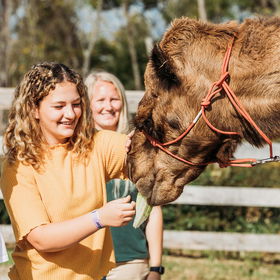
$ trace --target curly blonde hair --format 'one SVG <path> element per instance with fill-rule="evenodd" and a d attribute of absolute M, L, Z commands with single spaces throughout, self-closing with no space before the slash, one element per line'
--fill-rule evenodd
<path fill-rule="evenodd" d="M 5 154 L 10 164 L 20 160 L 26 164 L 30 164 L 37 169 L 44 161 L 45 143 L 46 143 L 38 122 L 35 118 L 35 114 L 33 113 L 45 96 L 49 94 L 51 90 L 55 90 L 56 84 L 67 81 L 75 84 L 78 92 L 81 98 L 81 104 L 82 114 L 76 126 L 74 134 L 70 137 L 69 142 L 67 147 L 73 151 L 77 156 L 77 158 L 85 158 L 88 153 L 92 148 L 92 137 L 94 132 L 93 128 L 91 112 L 87 92 L 81 76 L 73 70 L 62 64 L 44 62 L 33 66 L 24 76 L 22 80 L 16 89 L 14 99 L 9 114 L 8 125 L 4 136 Z"/>

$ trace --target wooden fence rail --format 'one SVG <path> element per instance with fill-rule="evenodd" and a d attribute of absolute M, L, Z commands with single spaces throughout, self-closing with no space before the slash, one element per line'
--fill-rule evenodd
<path fill-rule="evenodd" d="M 280 234 L 259 234 L 219 232 L 182 231 L 174 231 L 164 230 L 164 247 L 172 249 L 203 250 L 239 251 L 249 251 L 279 253 L 280 251 Z M 183 193 L 173 204 L 205 205 L 230 206 L 259 207 L 275 207 L 280 208 L 280 189 L 258 188 L 234 187 L 186 186 Z"/>
<path fill-rule="evenodd" d="M 259 234 L 237 233 L 213 232 L 187 231 L 176 231 L 164 230 L 164 247 L 171 249 L 204 250 L 239 251 L 250 251 L 280 253 L 280 234 Z M 233 187 L 186 186 L 182 195 L 172 204 L 205 205 L 228 206 L 261 207 L 275 207 L 280 208 L 280 189 Z M 236 157 L 248 157 L 248 154 L 253 155 L 258 158 L 262 158 L 267 156 L 267 149 L 254 149 L 249 145 L 244 145 L 235 153 Z M 11 104 L 14 89 L 10 88 L 0 88 L 0 110 L 8 110 Z M 143 95 L 143 91 L 126 91 L 130 113 L 135 113 L 137 109 L 138 103 Z M 0 225 L 0 229 L 7 244 L 14 244 L 15 241 L 11 226 L 9 225 Z M 279 155 L 280 149 L 280 144 L 275 142 L 274 147 L 275 154 Z"/>
<path fill-rule="evenodd" d="M 14 92 L 14 88 L 0 88 L 0 110 L 8 110 L 10 108 L 12 101 Z"/>

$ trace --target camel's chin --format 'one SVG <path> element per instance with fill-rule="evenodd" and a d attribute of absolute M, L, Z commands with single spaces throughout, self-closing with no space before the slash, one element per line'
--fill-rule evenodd
<path fill-rule="evenodd" d="M 166 186 L 165 184 L 161 184 L 159 185 L 155 184 L 154 188 L 151 191 L 147 197 L 147 201 L 150 205 L 154 206 L 167 204 L 174 201 L 180 196 L 183 191 L 184 187 L 177 187 L 173 185 L 168 185 L 168 188 L 164 187 Z"/>
<path fill-rule="evenodd" d="M 183 191 L 184 187 L 183 183 L 179 184 L 179 185 L 174 182 L 174 180 L 160 181 L 157 182 L 155 176 L 151 173 L 145 176 L 141 177 L 138 180 L 134 178 L 134 182 L 138 190 L 147 200 L 148 204 L 152 206 L 163 205 L 171 202 L 175 200 L 180 196 Z"/>
<path fill-rule="evenodd" d="M 149 205 L 155 206 L 167 204 L 174 201 L 179 197 L 182 192 L 182 190 L 180 190 L 180 191 L 172 193 L 167 196 L 161 195 L 162 194 L 153 193 L 149 199 L 147 200 Z"/>
<path fill-rule="evenodd" d="M 204 168 L 193 168 L 186 170 L 175 177 L 173 174 L 170 174 L 163 176 L 160 171 L 156 173 L 150 173 L 145 176 L 140 177 L 140 179 L 136 181 L 136 186 L 138 190 L 143 196 L 147 198 L 147 203 L 153 206 L 159 205 L 163 205 L 174 201 L 182 194 L 185 185 L 196 178 L 200 175 Z M 162 180 L 163 177 L 165 180 Z"/>

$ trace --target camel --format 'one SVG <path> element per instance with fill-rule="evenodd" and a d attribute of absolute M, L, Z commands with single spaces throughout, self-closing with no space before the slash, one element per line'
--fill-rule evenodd
<path fill-rule="evenodd" d="M 131 150 L 128 155 L 128 163 L 129 177 L 136 185 L 141 194 L 146 197 L 149 205 L 161 205 L 175 200 L 182 193 L 184 186 L 198 177 L 203 171 L 209 162 L 217 162 L 222 166 L 227 166 L 232 159 L 237 146 L 244 140 L 256 147 L 260 147 L 272 140 L 280 137 L 280 17 L 247 19 L 242 23 L 230 22 L 222 24 L 216 24 L 204 22 L 188 18 L 175 19 L 158 44 L 154 46 L 145 71 L 145 94 L 139 104 L 135 120 L 135 133 L 132 139 Z M 227 93 L 226 86 L 235 94 L 242 107 L 249 115 L 253 123 L 234 106 Z M 195 121 L 189 132 L 173 143 L 165 146 L 167 152 L 163 151 L 157 144 L 171 141 L 183 133 Z M 217 93 L 207 97 L 207 93 L 211 95 L 211 89 Z M 186 160 L 186 162 L 179 161 L 176 156 Z M 203 110 L 206 121 L 200 116 Z M 224 134 L 220 131 L 236 133 Z"/>

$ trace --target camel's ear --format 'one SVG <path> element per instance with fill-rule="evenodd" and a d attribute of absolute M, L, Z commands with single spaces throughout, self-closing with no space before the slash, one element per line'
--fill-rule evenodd
<path fill-rule="evenodd" d="M 169 88 L 169 87 L 177 85 L 181 84 L 180 83 L 180 81 L 175 72 L 174 68 L 172 64 L 165 53 L 164 52 L 159 45 L 160 44 L 155 44 L 151 54 L 151 58 L 152 64 L 156 74 L 162 83 Z"/>
<path fill-rule="evenodd" d="M 217 161 L 221 163 L 226 163 L 233 158 L 233 155 L 236 149 L 237 145 L 237 141 L 234 139 L 225 139 L 218 152 L 216 155 Z"/>

